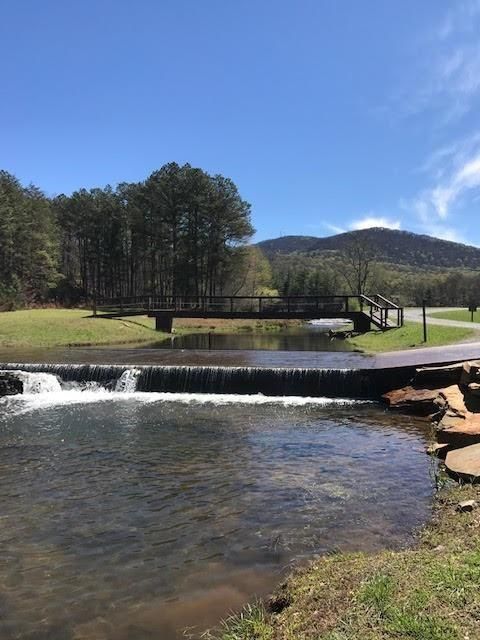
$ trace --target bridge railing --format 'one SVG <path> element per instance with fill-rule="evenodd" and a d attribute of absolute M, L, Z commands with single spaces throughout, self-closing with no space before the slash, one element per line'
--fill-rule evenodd
<path fill-rule="evenodd" d="M 196 314 L 203 312 L 214 313 L 253 313 L 261 315 L 270 313 L 289 314 L 303 313 L 308 314 L 325 313 L 331 317 L 334 313 L 345 314 L 360 311 L 368 315 L 373 323 L 382 329 L 403 325 L 403 308 L 379 294 L 374 294 L 370 296 L 362 295 L 315 296 L 156 296 L 137 296 L 97 299 L 95 310 L 108 314 L 135 313 L 167 312 L 171 313 L 192 311 Z"/>
<path fill-rule="evenodd" d="M 96 300 L 96 310 L 104 312 L 121 310 L 130 311 L 165 311 L 174 312 L 183 311 L 238 312 L 265 313 L 271 311 L 290 313 L 297 312 L 324 311 L 333 312 L 348 312 L 360 309 L 360 296 L 354 296 L 132 296 Z"/>
<path fill-rule="evenodd" d="M 404 309 L 390 300 L 379 294 L 375 294 L 370 297 L 365 295 L 361 296 L 363 304 L 367 305 L 369 309 L 369 314 L 372 321 L 383 330 L 390 328 L 399 327 L 403 326 L 404 322 Z"/>

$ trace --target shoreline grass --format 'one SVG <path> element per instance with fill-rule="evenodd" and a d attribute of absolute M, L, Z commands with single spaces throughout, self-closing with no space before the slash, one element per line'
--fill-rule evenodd
<path fill-rule="evenodd" d="M 465 485 L 441 489 L 437 495 L 432 522 L 420 533 L 415 546 L 399 551 L 388 551 L 372 554 L 341 554 L 323 557 L 290 576 L 268 602 L 251 605 L 240 614 L 227 619 L 218 629 L 206 633 L 204 637 L 209 640 L 477 640 L 480 636 L 480 509 L 461 514 L 455 509 L 459 501 L 470 499 L 480 500 L 480 486 Z"/>
<path fill-rule="evenodd" d="M 0 313 L 0 348 L 35 348 L 105 346 L 155 343 L 168 338 L 170 334 L 157 332 L 154 327 L 154 320 L 145 316 L 135 316 L 112 319 L 91 316 L 91 310 L 81 309 L 53 309 L 35 309 Z M 174 327 L 177 334 L 197 333 L 211 331 L 236 333 L 258 331 L 277 331 L 288 326 L 292 326 L 292 322 L 279 321 L 263 322 L 243 320 L 191 319 L 175 320 Z"/>
<path fill-rule="evenodd" d="M 460 310 L 446 311 L 437 311 L 427 314 L 432 317 L 436 318 L 459 321 L 468 322 L 472 322 L 472 316 L 471 312 L 466 309 L 458 309 Z M 480 311 L 473 312 L 473 323 L 480 323 Z"/>
<path fill-rule="evenodd" d="M 352 338 L 347 341 L 357 349 L 367 353 L 376 353 L 414 348 L 442 346 L 473 340 L 477 335 L 480 340 L 480 333 L 473 328 L 468 328 L 433 325 L 428 325 L 428 343 L 423 343 L 423 328 L 421 323 L 411 322 L 406 322 L 403 327 L 382 332 L 377 330 Z"/>
<path fill-rule="evenodd" d="M 135 316 L 112 319 L 99 317 L 93 318 L 89 310 L 81 309 L 34 309 L 0 313 L 0 348 L 32 348 L 98 346 L 105 346 L 154 343 L 168 338 L 169 334 L 155 331 L 153 319 L 146 316 Z M 391 351 L 418 347 L 447 345 L 480 337 L 480 332 L 469 328 L 445 327 L 438 325 L 430 325 L 427 344 L 423 343 L 422 327 L 420 323 L 407 322 L 404 327 L 383 332 L 374 331 L 347 340 L 358 350 L 369 353 Z M 176 335 L 208 332 L 225 333 L 274 332 L 301 325 L 302 321 L 276 321 L 208 319 L 192 319 L 175 319 L 174 328 Z"/>

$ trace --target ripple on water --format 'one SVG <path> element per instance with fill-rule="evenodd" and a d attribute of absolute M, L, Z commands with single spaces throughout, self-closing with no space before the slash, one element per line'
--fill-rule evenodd
<path fill-rule="evenodd" d="M 154 398 L 155 394 L 111 394 L 95 398 L 87 391 L 83 401 L 66 391 L 64 397 L 33 404 L 30 396 L 1 403 L 5 410 L 0 418 L 0 463 L 2 474 L 2 510 L 0 527 L 2 603 L 1 637 L 91 639 L 143 638 L 153 633 L 165 640 L 182 637 L 178 629 L 193 624 L 202 629 L 255 595 L 266 594 L 287 564 L 333 549 L 376 549 L 405 543 L 428 516 L 432 489 L 429 474 L 429 460 L 424 454 L 424 426 L 404 416 L 401 422 L 370 404 L 253 402 L 221 402 Z"/>

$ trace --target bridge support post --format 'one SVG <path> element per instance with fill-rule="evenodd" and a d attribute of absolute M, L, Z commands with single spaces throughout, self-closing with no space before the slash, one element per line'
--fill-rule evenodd
<path fill-rule="evenodd" d="M 172 331 L 173 319 L 173 315 L 164 313 L 165 314 L 157 315 L 155 317 L 155 327 L 156 331 L 159 331 L 167 333 L 171 333 Z"/>
<path fill-rule="evenodd" d="M 371 331 L 371 324 L 370 319 L 365 313 L 359 312 L 353 316 L 354 331 L 358 333 L 365 333 Z"/>

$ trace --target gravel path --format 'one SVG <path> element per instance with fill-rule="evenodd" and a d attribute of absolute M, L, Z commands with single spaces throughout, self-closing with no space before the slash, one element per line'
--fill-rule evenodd
<path fill-rule="evenodd" d="M 476 329 L 480 331 L 480 323 L 475 322 L 451 320 L 431 317 L 431 313 L 437 313 L 441 311 L 450 311 L 459 310 L 461 309 L 448 307 L 450 308 L 427 308 L 427 324 L 447 326 L 465 328 Z M 404 315 L 405 313 L 405 319 L 410 321 L 421 322 L 423 321 L 422 314 L 422 308 L 405 308 Z"/>

